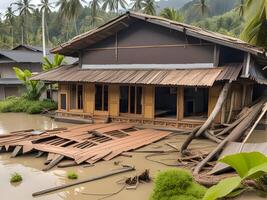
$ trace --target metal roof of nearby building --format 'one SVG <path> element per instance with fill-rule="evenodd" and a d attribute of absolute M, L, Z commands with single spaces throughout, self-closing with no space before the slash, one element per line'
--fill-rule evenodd
<path fill-rule="evenodd" d="M 17 85 L 22 84 L 22 82 L 16 78 L 0 78 L 0 84 L 3 85 Z"/>
<path fill-rule="evenodd" d="M 21 48 L 22 47 L 23 47 L 30 50 L 30 51 L 43 52 L 43 48 L 41 46 L 37 46 L 22 44 L 21 44 L 17 46 L 12 49 L 13 50 L 17 50 Z M 46 50 L 48 53 L 51 49 L 52 48 L 46 48 Z"/>
<path fill-rule="evenodd" d="M 134 69 L 112 69 L 108 70 L 94 69 L 82 69 L 77 65 L 71 65 L 69 66 L 63 66 L 54 70 L 48 72 L 42 73 L 33 77 L 32 80 L 41 80 L 51 82 L 77 82 L 100 83 L 125 84 L 139 84 L 144 85 L 148 84 L 153 85 L 166 85 L 197 86 L 212 86 L 216 80 L 236 80 L 241 70 L 241 67 L 229 67 L 230 66 L 224 67 L 209 68 L 199 69 L 172 69 L 168 70 L 150 69 L 142 69 L 138 70 Z M 231 69 L 235 68 L 235 70 Z M 223 73 L 223 75 L 219 75 Z"/>
<path fill-rule="evenodd" d="M 255 55 L 261 56 L 266 58 L 266 51 L 262 48 L 257 47 L 249 44 L 239 39 L 221 34 L 205 30 L 201 28 L 170 20 L 161 17 L 132 12 L 127 12 L 120 16 L 97 28 L 77 36 L 73 38 L 69 41 L 62 44 L 51 50 L 51 52 L 55 53 L 59 53 L 65 55 L 73 55 L 78 56 L 78 51 L 97 42 L 102 40 L 127 27 L 132 23 L 137 20 L 142 20 L 150 23 L 155 24 L 184 33 L 190 36 L 196 37 L 207 41 L 237 49 L 254 54 Z"/>
<path fill-rule="evenodd" d="M 42 63 L 43 59 L 43 56 L 42 52 L 35 52 L 20 50 L 0 50 L 0 55 L 1 55 L 5 57 L 10 59 L 11 61 L 21 63 Z M 52 54 L 48 54 L 50 55 L 46 55 L 50 58 L 48 59 L 53 59 L 53 55 Z"/>

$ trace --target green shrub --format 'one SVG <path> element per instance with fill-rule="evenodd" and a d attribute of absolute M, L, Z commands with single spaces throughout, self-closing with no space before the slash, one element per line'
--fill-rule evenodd
<path fill-rule="evenodd" d="M 57 108 L 57 103 L 51 100 L 36 101 L 32 101 L 22 97 L 10 97 L 2 101 L 0 101 L 0 112 L 25 112 L 31 114 L 38 114 L 44 111 L 45 110 L 56 110 Z"/>
<path fill-rule="evenodd" d="M 202 199 L 206 191 L 206 188 L 196 183 L 191 175 L 188 171 L 179 169 L 172 169 L 164 172 L 160 172 L 155 181 L 155 184 L 152 195 L 151 194 L 150 200 L 198 200 Z"/>
<path fill-rule="evenodd" d="M 70 179 L 78 179 L 78 175 L 74 172 L 68 172 L 67 176 L 69 180 Z"/>
<path fill-rule="evenodd" d="M 23 180 L 21 175 L 19 173 L 15 173 L 11 175 L 10 182 L 13 183 L 21 182 Z"/>

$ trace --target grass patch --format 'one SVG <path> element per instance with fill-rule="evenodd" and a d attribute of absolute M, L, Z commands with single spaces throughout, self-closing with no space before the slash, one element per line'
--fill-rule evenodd
<path fill-rule="evenodd" d="M 75 180 L 73 179 L 78 179 L 78 175 L 74 172 L 68 172 L 67 174 L 67 178 L 70 179 Z"/>
<path fill-rule="evenodd" d="M 195 182 L 192 176 L 188 171 L 180 169 L 172 169 L 165 171 L 158 174 L 156 178 L 154 187 L 153 192 L 150 198 L 150 200 L 201 200 L 206 192 L 206 188 L 202 186 Z"/>
<path fill-rule="evenodd" d="M 23 180 L 22 176 L 18 173 L 15 173 L 11 175 L 10 182 L 13 183 L 17 183 L 22 181 Z"/>
<path fill-rule="evenodd" d="M 31 114 L 39 114 L 46 110 L 56 110 L 57 108 L 57 103 L 51 100 L 34 101 L 26 99 L 22 97 L 9 97 L 4 100 L 0 101 L 0 112 L 4 113 L 7 112 L 23 112 Z"/>

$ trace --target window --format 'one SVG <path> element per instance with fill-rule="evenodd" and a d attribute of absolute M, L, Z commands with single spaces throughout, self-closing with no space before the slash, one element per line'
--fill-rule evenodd
<path fill-rule="evenodd" d="M 66 94 L 60 94 L 60 109 L 62 110 L 66 110 Z"/>
<path fill-rule="evenodd" d="M 108 111 L 108 86 L 106 85 L 97 84 L 96 86 L 95 84 L 95 110 L 102 111 Z"/>
<path fill-rule="evenodd" d="M 83 85 L 73 84 L 72 84 L 70 88 L 70 109 L 76 109 L 80 110 L 83 109 Z"/>
<path fill-rule="evenodd" d="M 120 89 L 120 113 L 126 113 L 137 114 L 141 114 L 142 112 L 142 87 L 130 86 L 121 86 Z"/>

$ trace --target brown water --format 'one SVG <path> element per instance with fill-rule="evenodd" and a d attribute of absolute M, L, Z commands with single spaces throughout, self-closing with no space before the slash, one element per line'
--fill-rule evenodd
<path fill-rule="evenodd" d="M 150 161 L 144 157 L 149 154 L 139 153 L 129 153 L 134 157 L 130 158 L 120 156 L 110 161 L 100 162 L 93 167 L 85 168 L 83 166 L 73 167 L 63 169 L 55 168 L 46 173 L 41 170 L 44 167 L 45 157 L 39 158 L 35 158 L 31 155 L 21 156 L 14 158 L 10 158 L 10 153 L 2 153 L 0 156 L 0 200 L 30 200 L 34 199 L 41 200 L 86 200 L 84 199 L 97 200 L 104 196 L 88 195 L 81 193 L 95 193 L 99 194 L 116 192 L 121 189 L 122 185 L 117 182 L 126 177 L 133 176 L 142 172 L 146 169 L 149 169 L 152 177 L 155 177 L 158 172 L 170 168 L 164 165 Z M 11 114 L 0 114 L 0 127 L 3 132 L 21 129 L 27 129 L 31 128 L 42 129 L 66 126 L 71 124 L 57 123 L 50 119 L 39 115 Z M 101 174 L 120 167 L 113 164 L 116 160 L 122 164 L 135 165 L 136 171 L 122 174 L 69 188 L 56 193 L 33 198 L 32 193 L 55 186 L 73 182 L 67 179 L 66 174 L 71 171 L 76 172 L 79 176 L 79 180 Z M 116 200 L 148 200 L 153 188 L 153 182 L 146 184 L 139 184 L 137 190 L 124 190 L 116 195 L 105 199 Z M 171 150 L 166 144 L 166 140 L 179 148 L 186 137 L 177 135 L 143 148 L 147 150 Z M 217 145 L 207 140 L 196 140 L 191 144 L 190 148 L 197 150 L 208 151 L 214 148 Z M 176 163 L 177 157 L 177 152 L 166 156 L 154 157 L 152 159 L 171 164 Z M 13 185 L 9 183 L 10 175 L 15 172 L 21 173 L 23 180 L 19 185 Z M 267 141 L 266 133 L 266 131 L 257 131 L 256 138 L 257 141 L 263 142 L 262 138 Z M 262 199 L 251 195 L 246 195 L 239 199 L 255 200 Z"/>
<path fill-rule="evenodd" d="M 0 113 L 0 134 L 7 133 L 13 131 L 31 129 L 42 129 L 40 130 L 61 127 L 71 126 L 72 124 L 57 122 L 48 117 L 40 115 L 31 115 L 23 113 Z"/>

